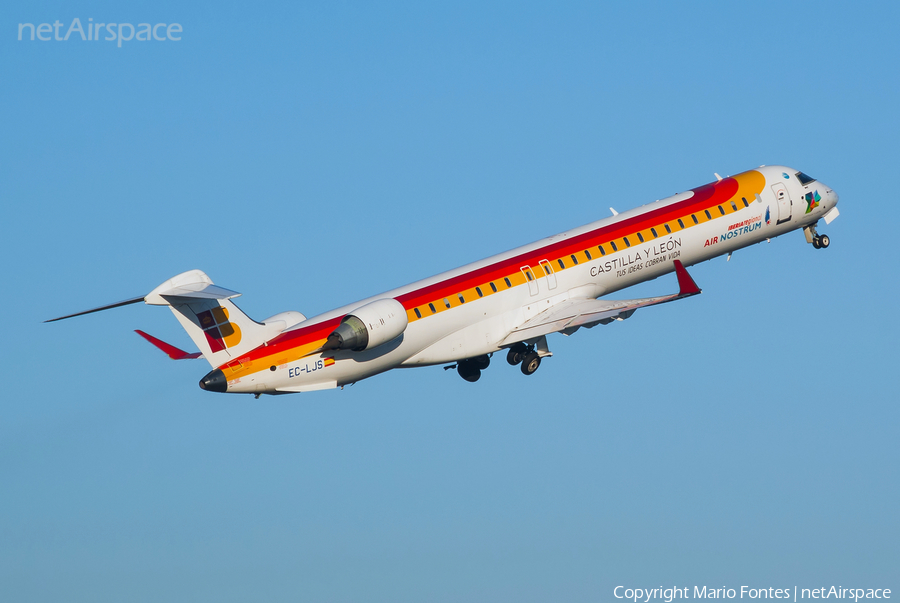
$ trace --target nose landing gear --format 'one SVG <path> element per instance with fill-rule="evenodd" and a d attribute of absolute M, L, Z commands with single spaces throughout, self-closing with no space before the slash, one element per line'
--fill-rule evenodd
<path fill-rule="evenodd" d="M 812 224 L 812 225 L 804 227 L 803 231 L 806 237 L 807 242 L 812 244 L 815 249 L 826 249 L 830 244 L 830 238 L 826 234 L 819 235 L 816 230 L 816 224 Z"/>

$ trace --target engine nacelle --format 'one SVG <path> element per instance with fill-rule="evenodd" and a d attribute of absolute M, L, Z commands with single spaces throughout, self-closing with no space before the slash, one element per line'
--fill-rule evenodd
<path fill-rule="evenodd" d="M 306 316 L 299 312 L 295 311 L 285 311 L 270 317 L 261 322 L 268 327 L 277 328 L 281 332 L 306 320 Z"/>
<path fill-rule="evenodd" d="M 405 309 L 396 299 L 388 298 L 375 301 L 356 309 L 343 318 L 339 327 L 330 334 L 324 348 L 359 351 L 371 349 L 388 342 L 394 339 L 404 332 L 408 324 L 408 317 Z"/>

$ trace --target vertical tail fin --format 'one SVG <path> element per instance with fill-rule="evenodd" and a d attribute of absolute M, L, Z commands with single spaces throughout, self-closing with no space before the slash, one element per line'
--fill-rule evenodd
<path fill-rule="evenodd" d="M 261 345 L 282 331 L 285 324 L 279 322 L 266 324 L 255 322 L 240 310 L 231 300 L 241 294 L 215 285 L 207 275 L 199 270 L 192 270 L 171 278 L 143 298 L 146 304 L 168 306 L 199 349 L 204 358 L 215 368 L 220 366 Z"/>

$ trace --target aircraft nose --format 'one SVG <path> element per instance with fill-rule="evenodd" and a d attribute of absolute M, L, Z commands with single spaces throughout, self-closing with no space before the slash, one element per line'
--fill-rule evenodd
<path fill-rule="evenodd" d="M 838 202 L 839 198 L 838 194 L 832 189 L 828 188 L 825 194 L 825 206 L 830 209 L 836 206 Z"/>
<path fill-rule="evenodd" d="M 225 393 L 227 390 L 227 381 L 222 371 L 217 368 L 206 375 L 199 383 L 200 388 L 210 392 Z"/>

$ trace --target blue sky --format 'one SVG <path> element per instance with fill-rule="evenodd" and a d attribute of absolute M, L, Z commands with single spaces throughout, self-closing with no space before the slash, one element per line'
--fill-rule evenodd
<path fill-rule="evenodd" d="M 898 588 L 898 521 L 897 266 L 891 218 L 898 159 L 898 9 L 892 2 L 855 7 L 841 3 L 535 3 L 283 4 L 36 2 L 7 8 L 0 23 L 0 172 L 0 264 L 8 329 L 1 355 L 6 385 L 0 409 L 0 593 L 14 601 L 608 601 L 616 585 Z M 138 328 L 190 350 L 191 341 L 164 309 L 135 306 L 47 325 L 47 318 L 147 293 L 171 275 L 200 267 L 220 285 L 243 292 L 240 307 L 258 320 L 287 309 L 311 315 L 608 215 L 608 207 L 627 209 L 762 164 L 788 164 L 819 178 L 840 193 L 842 217 L 825 229 L 832 247 L 814 251 L 799 232 L 692 268 L 704 295 L 636 313 L 629 321 L 549 340 L 554 354 L 528 379 L 498 358 L 475 385 L 437 367 L 388 373 L 340 391 L 259 399 L 208 394 L 197 387 L 205 362 L 172 362 L 132 333 Z M 180 23 L 181 41 L 17 41 L 18 23 L 71 22 Z M 674 277 L 640 286 L 634 295 L 674 291 Z"/>

